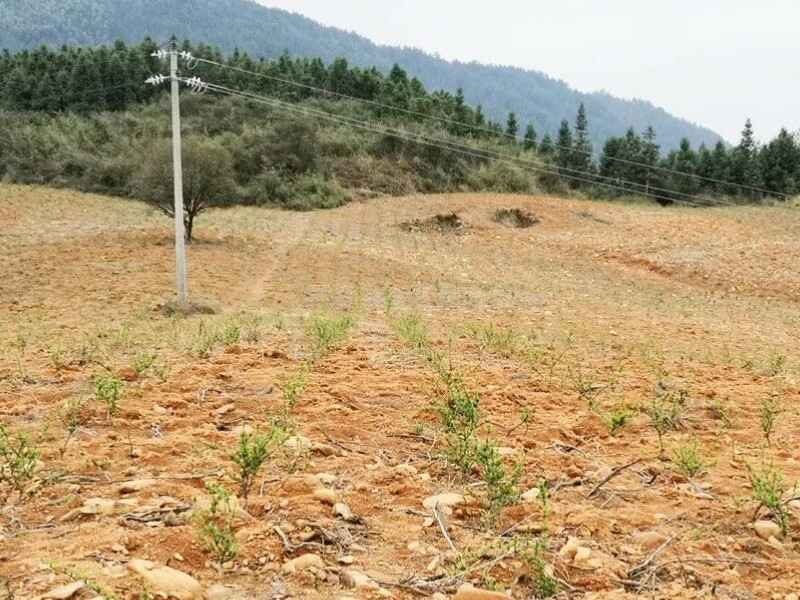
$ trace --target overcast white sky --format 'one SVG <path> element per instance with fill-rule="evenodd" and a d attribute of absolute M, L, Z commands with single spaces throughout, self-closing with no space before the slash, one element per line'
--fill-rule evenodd
<path fill-rule="evenodd" d="M 730 141 L 737 141 L 745 119 L 751 116 L 759 139 L 771 138 L 783 125 L 793 131 L 800 128 L 800 0 L 498 0 L 478 2 L 471 0 L 261 0 L 263 4 L 297 12 L 323 23 L 356 32 L 382 44 L 414 46 L 449 59 L 470 60 L 536 69 L 558 78 L 583 91 L 607 90 L 614 95 L 647 99 L 673 113 L 716 130 Z"/>

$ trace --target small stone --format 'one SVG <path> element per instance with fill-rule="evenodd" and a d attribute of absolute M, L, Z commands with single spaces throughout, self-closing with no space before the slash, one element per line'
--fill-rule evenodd
<path fill-rule="evenodd" d="M 282 567 L 283 572 L 287 574 L 292 574 L 304 571 L 313 568 L 324 570 L 325 566 L 324 562 L 317 554 L 307 554 L 288 561 Z"/>
<path fill-rule="evenodd" d="M 592 553 L 590 549 L 584 546 L 579 546 L 573 558 L 573 564 L 577 566 L 584 565 L 588 563 Z"/>
<path fill-rule="evenodd" d="M 431 600 L 447 600 L 447 596 L 441 592 L 437 592 L 431 596 Z"/>
<path fill-rule="evenodd" d="M 179 600 L 200 600 L 203 596 L 203 588 L 195 578 L 181 571 L 165 566 L 160 566 L 150 561 L 138 559 L 132 559 L 128 564 L 128 568 L 139 575 L 145 582 L 148 588 L 156 595 L 160 594 L 169 597 L 173 597 Z"/>
<path fill-rule="evenodd" d="M 344 571 L 341 576 L 342 582 L 345 586 L 355 589 L 372 590 L 377 590 L 380 586 L 368 576 L 360 571 L 350 569 Z"/>
<path fill-rule="evenodd" d="M 118 377 L 122 380 L 128 382 L 133 382 L 139 379 L 138 373 L 134 369 L 130 368 L 122 368 L 118 373 Z"/>
<path fill-rule="evenodd" d="M 346 555 L 338 557 L 337 561 L 341 564 L 346 565 L 352 565 L 355 561 L 354 557 L 351 555 Z"/>
<path fill-rule="evenodd" d="M 573 537 L 570 537 L 567 542 L 559 551 L 559 555 L 570 560 L 574 558 L 577 552 L 580 547 L 580 543 L 578 539 Z"/>
<path fill-rule="evenodd" d="M 652 531 L 645 532 L 639 532 L 633 536 L 634 542 L 642 548 L 642 549 L 651 551 L 656 549 L 667 541 L 668 538 L 662 534 Z"/>
<path fill-rule="evenodd" d="M 521 495 L 521 501 L 529 503 L 538 501 L 540 496 L 540 488 L 532 488 Z"/>
<path fill-rule="evenodd" d="M 788 503 L 788 507 L 792 510 L 798 512 L 800 512 L 800 500 L 793 500 Z M 788 600 L 788 596 L 787 599 Z"/>
<path fill-rule="evenodd" d="M 71 598 L 79 591 L 84 588 L 84 581 L 77 581 L 54 589 L 41 596 L 42 599 L 53 600 L 65 600 Z"/>
<path fill-rule="evenodd" d="M 215 410 L 214 413 L 217 416 L 222 416 L 230 412 L 235 409 L 235 403 L 229 403 Z"/>
<path fill-rule="evenodd" d="M 512 600 L 509 596 L 503 593 L 476 588 L 469 584 L 465 584 L 458 588 L 457 593 L 452 598 L 452 600 Z"/>
<path fill-rule="evenodd" d="M 450 507 L 457 506 L 465 502 L 465 496 L 455 493 L 444 493 L 426 498 L 423 502 L 424 507 L 430 510 L 437 506 L 440 507 Z"/>
<path fill-rule="evenodd" d="M 779 526 L 771 521 L 761 520 L 754 523 L 753 526 L 758 536 L 765 540 L 768 540 L 773 537 L 777 538 L 781 538 L 781 530 Z"/>
<path fill-rule="evenodd" d="M 146 489 L 156 484 L 156 480 L 152 479 L 142 479 L 125 482 L 119 486 L 118 491 L 119 495 L 124 495 L 138 492 Z"/>
<path fill-rule="evenodd" d="M 409 477 L 417 475 L 418 471 L 414 466 L 406 464 L 402 464 L 395 467 L 395 470 L 398 474 Z"/>
<path fill-rule="evenodd" d="M 180 562 L 182 562 L 185 560 L 183 556 L 179 553 L 174 553 L 173 556 L 174 559 Z"/>
<path fill-rule="evenodd" d="M 329 473 L 320 473 L 315 476 L 319 482 L 323 485 L 330 487 L 334 485 L 338 479 L 337 476 Z"/>
<path fill-rule="evenodd" d="M 358 517 L 356 517 L 350 508 L 346 503 L 340 502 L 333 505 L 333 514 L 338 517 L 347 522 L 354 522 L 358 521 Z"/>
<path fill-rule="evenodd" d="M 214 584 L 207 589 L 206 594 L 206 600 L 229 600 L 234 596 L 235 590 L 220 584 Z"/>
<path fill-rule="evenodd" d="M 313 497 L 325 504 L 335 505 L 337 500 L 337 496 L 335 491 L 327 488 L 319 488 L 313 491 Z"/>
<path fill-rule="evenodd" d="M 311 451 L 322 456 L 328 457 L 337 455 L 340 451 L 338 449 L 330 445 L 322 443 L 318 443 L 314 442 L 311 447 Z"/>

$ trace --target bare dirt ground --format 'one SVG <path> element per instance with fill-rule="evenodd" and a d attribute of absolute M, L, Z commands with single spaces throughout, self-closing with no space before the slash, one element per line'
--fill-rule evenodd
<path fill-rule="evenodd" d="M 71 597 L 58 587 L 79 581 L 74 598 L 304 598 L 407 598 L 454 594 L 465 583 L 520 599 L 550 594 L 583 598 L 797 598 L 800 584 L 800 420 L 800 369 L 797 358 L 800 311 L 800 211 L 781 208 L 687 209 L 531 197 L 458 195 L 377 200 L 327 212 L 298 213 L 242 208 L 207 213 L 189 253 L 190 294 L 217 314 L 174 317 L 159 309 L 171 298 L 173 259 L 170 224 L 142 204 L 55 190 L 0 185 L 0 420 L 7 430 L 0 488 L 0 598 Z M 461 471 L 446 458 L 454 443 L 437 409 L 453 398 L 448 376 L 480 401 L 476 440 L 491 440 L 505 479 L 487 482 L 485 465 Z M 206 484 L 219 484 L 236 498 L 239 468 L 231 458 L 243 434 L 275 427 L 286 432 L 258 473 L 248 498 L 228 501 L 229 511 L 211 518 Z M 10 464 L 22 434 L 39 453 L 33 473 L 14 486 Z M 236 558 L 216 554 L 201 533 L 209 518 L 236 538 Z M 515 229 L 492 219 L 501 208 L 519 208 L 539 218 L 531 228 Z M 456 212 L 464 227 L 444 232 L 400 225 Z M 758 505 L 754 476 L 779 496 L 771 508 Z M 503 501 L 491 508 L 492 491 L 511 480 L 515 464 L 522 470 Z M 114 411 L 98 385 L 101 381 L 121 382 Z M 668 408 L 661 452 L 656 424 Z M 464 589 L 459 598 L 504 598 Z M 446 492 L 434 509 L 425 499 Z"/>

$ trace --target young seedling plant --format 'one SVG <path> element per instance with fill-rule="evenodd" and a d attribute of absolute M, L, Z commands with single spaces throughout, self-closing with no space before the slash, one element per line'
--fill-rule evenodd
<path fill-rule="evenodd" d="M 123 392 L 124 386 L 121 380 L 111 375 L 102 375 L 95 378 L 95 396 L 97 400 L 105 404 L 109 417 L 113 417 L 118 413 L 119 405 Z"/>
<path fill-rule="evenodd" d="M 206 550 L 213 554 L 220 565 L 235 559 L 238 554 L 238 545 L 235 538 L 233 523 L 235 512 L 229 492 L 222 486 L 207 482 L 205 486 L 210 498 L 209 508 L 196 513 L 194 519 L 198 537 Z"/>
<path fill-rule="evenodd" d="M 33 443 L 28 435 L 22 432 L 13 435 L 8 432 L 4 425 L 0 424 L 0 482 L 6 482 L 21 495 L 24 493 L 25 487 L 33 478 L 37 470 L 40 453 Z"/>
<path fill-rule="evenodd" d="M 268 433 L 264 434 L 257 432 L 250 433 L 242 432 L 236 452 L 232 455 L 232 459 L 239 468 L 238 478 L 240 485 L 240 495 L 246 502 L 259 471 L 266 460 L 285 442 L 287 435 L 283 429 L 273 426 Z"/>
<path fill-rule="evenodd" d="M 789 517 L 784 499 L 788 491 L 781 472 L 772 465 L 764 465 L 759 471 L 748 465 L 752 494 L 757 504 L 753 519 L 757 518 L 762 508 L 766 508 L 777 523 L 784 535 L 788 534 Z"/>

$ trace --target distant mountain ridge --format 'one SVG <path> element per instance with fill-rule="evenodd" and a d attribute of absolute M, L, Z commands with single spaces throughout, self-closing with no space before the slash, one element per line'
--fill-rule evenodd
<path fill-rule="evenodd" d="M 172 35 L 218 46 L 228 53 L 238 47 L 255 57 L 273 58 L 286 51 L 295 56 L 320 57 L 327 61 L 344 56 L 351 64 L 388 71 L 396 62 L 431 89 L 463 90 L 469 104 L 481 104 L 489 118 L 503 122 L 509 112 L 514 111 L 523 125 L 533 122 L 538 132 L 554 134 L 563 118 L 573 122 L 579 104 L 583 101 L 587 110 L 593 142 L 598 150 L 608 137 L 622 135 L 631 126 L 640 132 L 648 126 L 655 127 L 662 150 L 676 149 L 684 136 L 695 146 L 716 144 L 722 138 L 711 130 L 674 116 L 647 101 L 619 99 L 605 92 L 583 93 L 572 89 L 566 83 L 539 72 L 520 68 L 448 61 L 416 49 L 380 46 L 357 34 L 322 25 L 300 15 L 263 6 L 251 0 L 5 0 L 0 6 L 0 46 L 14 51 L 44 44 L 58 46 L 63 44 L 96 45 L 116 41 L 137 42 L 146 36 L 165 41 Z"/>

